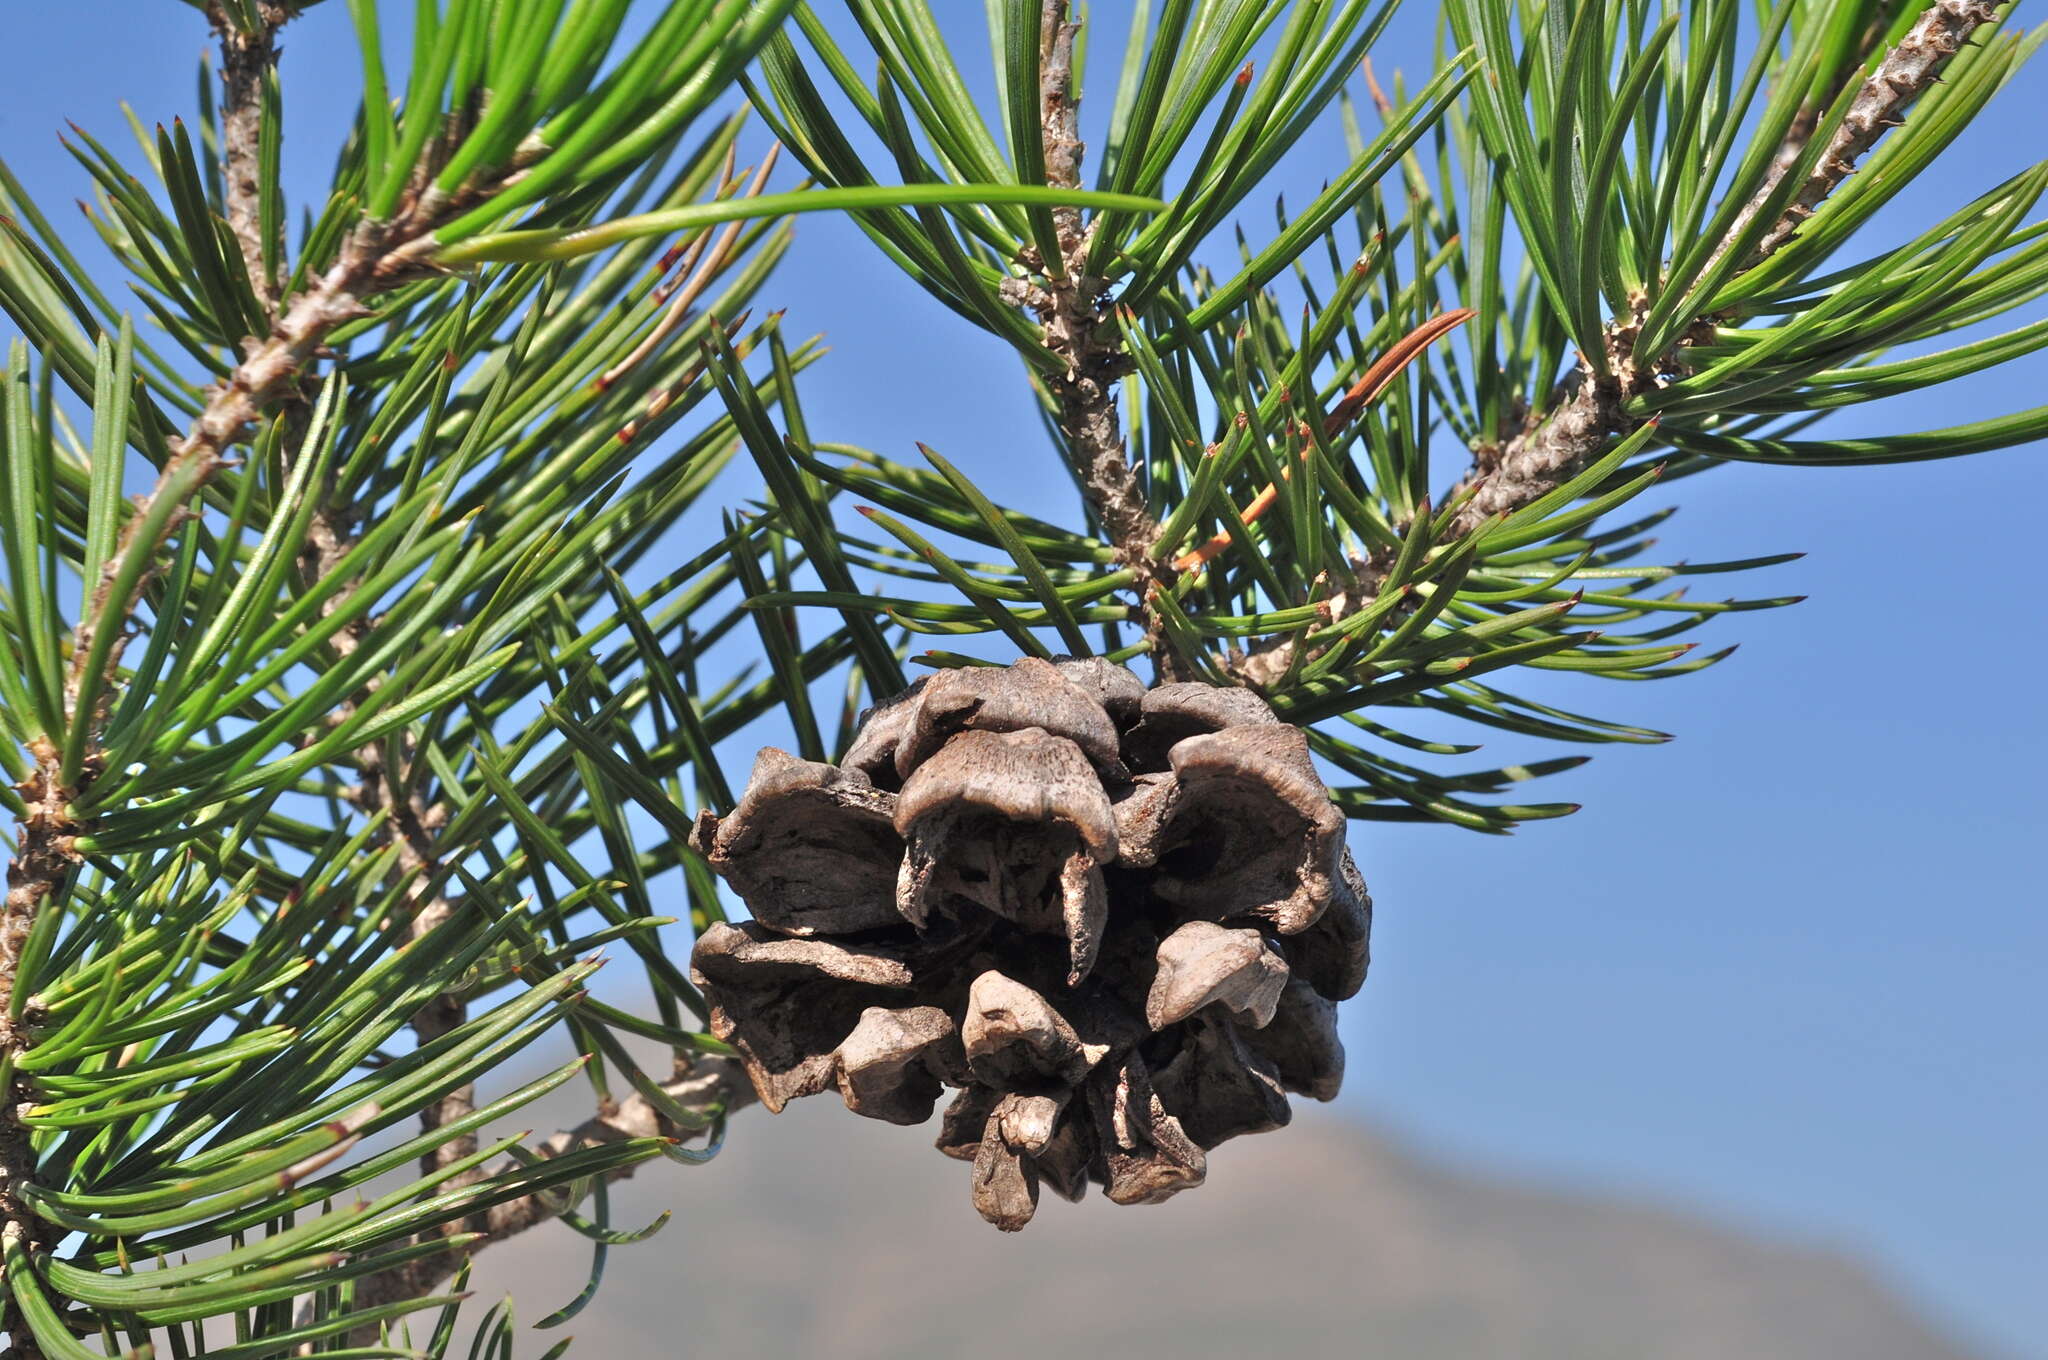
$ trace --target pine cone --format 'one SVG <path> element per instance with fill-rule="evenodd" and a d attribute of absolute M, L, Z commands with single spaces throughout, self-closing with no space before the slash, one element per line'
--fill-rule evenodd
<path fill-rule="evenodd" d="M 1000 1229 L 1019 1230 L 1034 1214 L 1040 1185 L 1077 1200 L 1092 1179 L 1117 1203 L 1153 1203 L 1204 1180 L 1207 1148 L 1289 1122 L 1288 1092 L 1331 1100 L 1342 1079 L 1334 1004 L 1356 993 L 1365 978 L 1371 900 L 1343 842 L 1344 822 L 1311 764 L 1306 738 L 1247 690 L 1178 683 L 1147 690 L 1130 671 L 1103 660 L 1024 660 L 1009 667 L 941 671 L 870 711 L 840 767 L 763 750 L 739 805 L 724 819 L 701 813 L 692 842 L 749 906 L 752 921 L 708 928 L 693 952 L 692 975 L 710 1003 L 712 1032 L 735 1046 L 769 1110 L 835 1085 L 853 1112 L 906 1125 L 927 1121 L 943 1089 L 959 1088 L 942 1118 L 939 1150 L 972 1164 L 975 1208 Z"/>

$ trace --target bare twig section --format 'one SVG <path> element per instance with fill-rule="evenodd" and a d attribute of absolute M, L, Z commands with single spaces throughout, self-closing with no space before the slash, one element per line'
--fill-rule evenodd
<path fill-rule="evenodd" d="M 435 836 L 447 818 L 445 807 L 428 805 L 411 779 L 413 749 L 402 733 L 393 740 L 400 765 L 394 770 L 385 744 L 374 741 L 356 749 L 349 757 L 359 780 L 345 795 L 365 816 L 386 815 L 373 844 L 396 849 L 394 875 L 408 882 L 409 940 L 419 942 L 459 909 L 447 896 L 428 889 L 441 863 Z M 327 504 L 314 513 L 302 566 L 315 581 L 335 576 L 355 541 L 348 509 Z M 447 992 L 430 999 L 410 1020 L 417 1043 L 424 1046 L 455 1030 L 468 1021 L 467 1003 L 459 992 Z M 418 1114 L 421 1130 L 428 1133 L 470 1116 L 477 1106 L 474 1083 L 462 1083 L 425 1105 Z M 419 1156 L 421 1175 L 430 1176 L 475 1154 L 481 1144 L 475 1133 L 459 1134 Z M 337 631 L 329 641 L 334 652 L 345 659 L 361 648 L 373 624 L 360 616 Z M 451 1239 L 488 1230 L 482 1211 L 439 1226 L 433 1233 Z M 473 1166 L 443 1179 L 441 1188 L 449 1193 L 479 1182 L 490 1173 Z M 351 582 L 322 605 L 323 616 L 344 608 L 359 583 Z M 332 722 L 347 721 L 376 681 L 339 707 Z M 366 1346 L 376 1339 L 366 1332 L 360 1339 Z M 483 1244 L 465 1236 L 471 1250 Z M 417 1296 L 393 1293 L 392 1298 Z"/>
<path fill-rule="evenodd" d="M 1755 247 L 1749 263 L 1765 259 L 1789 241 L 1905 109 L 1937 81 L 1943 68 L 1980 27 L 1997 21 L 1997 6 L 1977 0 L 1942 0 L 1928 8 L 1869 76 L 1796 195 Z M 1793 127 L 1798 140 L 1789 137 L 1762 186 L 1739 215 L 1729 237 L 1739 236 L 1757 217 L 1803 157 L 1814 120 Z"/>
<path fill-rule="evenodd" d="M 1569 481 L 1589 458 L 1601 451 L 1610 435 L 1626 427 L 1621 383 L 1595 374 L 1589 366 L 1583 366 L 1568 385 L 1567 394 L 1546 415 L 1503 444 L 1478 450 L 1473 467 L 1455 490 L 1473 489 L 1472 495 L 1454 519 L 1447 537 L 1460 539 L 1476 531 L 1490 519 L 1521 508 Z"/>
<path fill-rule="evenodd" d="M 14 995 L 18 965 L 40 903 L 60 886 L 76 861 L 70 841 L 78 829 L 69 812 L 71 792 L 60 783 L 58 751 L 46 740 L 38 740 L 29 747 L 35 764 L 28 777 L 14 787 L 28 807 L 17 827 L 18 849 L 8 864 L 4 914 L 0 914 L 0 1046 L 17 1049 L 13 1026 L 6 1013 Z"/>
<path fill-rule="evenodd" d="M 1108 534 L 1135 566 L 1151 567 L 1146 559 L 1158 528 L 1127 455 L 1113 386 L 1125 365 L 1118 342 L 1103 333 L 1108 320 L 1103 279 L 1083 275 L 1090 238 L 1078 208 L 1064 207 L 1052 210 L 1063 262 L 1049 271 L 1043 299 L 1034 299 L 1047 349 L 1064 361 L 1066 371 L 1048 381 L 1058 407 L 1060 424 L 1091 501 Z M 1069 19 L 1067 0 L 1045 0 L 1041 33 L 1041 94 L 1043 155 L 1048 185 L 1078 189 L 1085 147 L 1078 134 L 1078 102 L 1073 93 L 1073 56 L 1077 25 Z"/>
<path fill-rule="evenodd" d="M 261 135 L 263 92 L 278 59 L 277 32 L 295 14 L 297 6 L 261 0 L 254 7 L 261 24 L 254 30 L 245 33 L 217 0 L 207 6 L 208 18 L 219 37 L 224 91 L 221 121 L 226 214 L 229 227 L 236 240 L 254 294 L 268 311 L 276 302 L 276 283 L 267 266 L 261 209 Z"/>
<path fill-rule="evenodd" d="M 4 913 L 0 913 L 0 1048 L 10 1059 L 27 1046 L 13 1013 L 19 964 L 40 904 L 63 885 L 76 862 L 69 840 L 77 831 L 68 814 L 69 793 L 59 785 L 59 756 L 46 740 L 32 746 L 36 769 L 17 788 L 28 807 L 18 829 L 19 850 L 8 866 Z M 19 1195 L 16 1187 L 33 1175 L 35 1160 L 30 1133 L 15 1117 L 19 1103 L 11 1082 L 0 1094 L 0 1236 L 0 1244 L 34 1250 L 46 1239 L 48 1227 Z M 24 1360 L 42 1360 L 42 1354 L 11 1292 L 0 1288 L 0 1331 L 4 1331 L 15 1355 Z"/>
<path fill-rule="evenodd" d="M 356 749 L 349 758 L 359 779 L 346 798 L 367 816 L 387 814 L 374 844 L 396 848 L 395 875 L 409 881 L 410 939 L 416 942 L 454 915 L 456 907 L 446 896 L 427 890 L 441 863 L 434 836 L 446 819 L 446 808 L 429 806 L 411 781 L 411 744 L 402 733 L 392 740 L 402 763 L 393 771 L 385 743 L 374 741 Z M 336 575 L 354 544 L 347 510 L 324 504 L 313 516 L 302 566 L 316 582 Z M 467 1021 L 467 1008 L 460 994 L 450 993 L 434 998 L 413 1018 L 412 1027 L 422 1046 L 445 1035 Z M 465 1116 L 474 1110 L 474 1087 L 464 1084 L 421 1110 L 422 1131 L 431 1131 Z M 420 1157 L 421 1170 L 428 1175 L 475 1152 L 479 1144 L 474 1135 L 462 1135 Z M 368 637 L 372 621 L 359 616 L 333 634 L 329 644 L 339 657 L 354 655 Z M 330 720 L 337 724 L 355 714 L 364 695 L 378 687 L 375 681 L 343 703 Z M 323 617 L 345 607 L 359 584 L 353 581 L 322 604 Z M 483 1172 L 474 1169 L 453 1178 L 447 1188 L 458 1188 L 482 1178 Z M 472 1229 L 458 1224 L 449 1233 Z"/>
<path fill-rule="evenodd" d="M 392 797 L 402 782 L 387 779 L 380 759 L 360 759 L 366 805 L 372 797 L 381 797 L 391 811 L 390 826 L 401 872 L 413 874 L 415 883 L 425 882 L 438 867 L 432 834 L 446 814 L 443 809 L 428 809 L 417 793 Z M 427 1045 L 460 1027 L 469 1019 L 466 1001 L 459 993 L 449 992 L 433 998 L 413 1018 L 411 1022 L 418 1044 Z M 420 1110 L 421 1131 L 430 1132 L 468 1116 L 475 1110 L 475 1086 L 465 1082 Z M 457 908 L 445 895 L 420 892 L 414 897 L 410 935 L 416 942 L 452 917 Z M 476 1153 L 479 1144 L 475 1134 L 460 1135 L 421 1156 L 422 1171 L 430 1174 Z M 481 1168 L 455 1174 L 446 1184 L 450 1190 L 484 1179 Z M 443 1229 L 449 1234 L 479 1230 L 466 1219 Z"/>
<path fill-rule="evenodd" d="M 454 1274 L 466 1255 L 557 1218 L 581 1197 L 559 1192 L 537 1192 L 496 1204 L 474 1216 L 474 1228 L 484 1236 L 466 1247 L 418 1259 L 365 1279 L 356 1292 L 355 1306 L 366 1307 L 428 1295 Z M 704 1129 L 679 1129 L 643 1096 L 636 1094 L 574 1128 L 558 1132 L 530 1150 L 542 1158 L 555 1158 L 581 1149 L 630 1139 L 659 1136 L 686 1142 L 705 1133 Z M 700 1056 L 689 1070 L 663 1086 L 664 1093 L 685 1109 L 702 1114 L 707 1121 L 716 1115 L 728 1114 L 756 1100 L 753 1087 L 736 1060 Z M 631 1176 L 633 1167 L 605 1173 L 607 1183 Z M 513 1162 L 491 1173 L 512 1169 Z"/>
<path fill-rule="evenodd" d="M 396 873 L 411 881 L 409 938 L 418 942 L 462 908 L 447 896 L 428 890 L 445 857 L 438 839 L 448 808 L 423 797 L 414 776 L 415 751 L 403 734 L 389 744 L 371 743 L 348 757 L 359 778 L 348 799 L 367 815 L 386 816 L 375 844 L 396 848 Z M 357 1294 L 358 1305 L 420 1297 L 445 1282 L 468 1254 L 559 1215 L 564 1203 L 536 1194 L 463 1216 L 433 1230 L 451 1243 L 449 1251 L 369 1277 Z M 680 267 L 677 279 L 654 290 L 654 300 L 668 307 L 661 321 L 632 353 L 595 381 L 606 387 L 649 357 L 732 262 L 742 225 L 736 222 L 715 236 L 707 230 L 669 253 L 662 268 Z M 541 1156 L 657 1132 L 658 1115 L 642 1097 L 636 1097 L 540 1144 Z M 689 1109 L 737 1108 L 754 1097 L 739 1069 L 711 1059 L 667 1088 Z M 350 507 L 327 504 L 314 515 L 303 569 L 316 581 L 336 574 L 354 543 L 355 515 Z M 460 992 L 433 997 L 411 1020 L 416 1041 L 425 1046 L 468 1022 L 468 1007 Z M 421 1131 L 430 1133 L 468 1117 L 476 1109 L 476 1087 L 465 1082 L 421 1108 Z M 421 1173 L 431 1176 L 473 1156 L 481 1145 L 476 1133 L 458 1135 L 420 1156 Z M 344 657 L 364 644 L 373 623 L 361 617 L 335 634 L 330 645 Z M 657 393 L 647 407 L 646 418 L 653 419 L 702 372 L 696 363 L 677 384 Z M 438 1181 L 443 1194 L 488 1180 L 497 1171 L 474 1166 Z M 754 198 L 764 191 L 778 148 L 769 152 L 741 195 Z M 720 196 L 739 186 L 730 154 L 720 182 Z M 353 582 L 322 606 L 327 613 L 342 607 L 356 588 Z M 723 325 L 729 337 L 738 333 L 747 317 Z M 619 439 L 628 441 L 637 431 L 638 421 L 620 430 Z M 344 720 L 363 696 L 346 703 L 336 720 Z M 371 1345 L 376 1337 L 365 1332 L 356 1342 Z"/>
<path fill-rule="evenodd" d="M 1111 327 L 1104 279 L 1084 273 L 1092 234 L 1077 207 L 1051 209 L 1060 257 L 1045 261 L 1035 246 L 1026 247 L 1019 259 L 1041 279 L 1007 279 L 1000 290 L 1005 301 L 1028 308 L 1040 322 L 1042 346 L 1061 361 L 1063 370 L 1043 380 L 1085 498 L 1121 557 L 1152 586 L 1170 583 L 1171 571 L 1151 556 L 1159 527 L 1126 449 L 1115 385 L 1129 363 Z M 1073 57 L 1078 24 L 1070 17 L 1068 0 L 1043 0 L 1040 35 L 1041 146 L 1047 184 L 1078 189 L 1085 147 L 1078 132 L 1078 102 L 1073 89 Z M 1188 667 L 1156 625 L 1147 630 L 1162 680 L 1186 678 Z"/>
<path fill-rule="evenodd" d="M 1771 185 L 1775 188 L 1798 162 L 1832 99 L 1840 94 L 1847 82 L 1857 74 L 1884 37 L 1887 17 L 1880 13 L 1868 24 L 1828 85 L 1809 95 L 1794 116 L 1783 137 L 1771 171 Z M 1753 201 L 1739 218 L 1731 238 L 1752 220 L 1764 201 L 1760 198 Z"/>
<path fill-rule="evenodd" d="M 389 744 L 372 742 L 348 757 L 359 778 L 348 799 L 366 815 L 385 814 L 376 844 L 396 849 L 396 874 L 410 880 L 410 939 L 420 941 L 461 909 L 458 903 L 425 887 L 436 878 L 445 853 L 437 838 L 447 818 L 447 806 L 427 801 L 414 778 L 415 750 L 402 734 Z M 466 1255 L 558 1215 L 566 1204 L 544 1195 L 533 1195 L 468 1214 L 433 1230 L 450 1241 L 450 1251 L 369 1277 L 358 1294 L 358 1304 L 421 1297 L 446 1281 Z M 679 276 L 652 294 L 667 310 L 653 331 L 632 353 L 596 381 L 606 387 L 650 356 L 731 263 L 743 224 L 734 223 L 715 236 L 707 230 L 675 250 L 662 264 L 679 266 Z M 538 1148 L 543 1156 L 657 1131 L 657 1112 L 638 1095 L 573 1130 L 557 1133 Z M 690 1109 L 735 1108 L 754 1099 L 744 1076 L 721 1060 L 709 1060 L 667 1089 Z M 329 504 L 315 512 L 303 568 L 316 580 L 337 574 L 354 542 L 355 517 L 350 507 Z M 429 1044 L 468 1022 L 468 1006 L 461 993 L 451 992 L 432 998 L 411 1020 L 417 1043 Z M 465 1082 L 421 1108 L 420 1127 L 426 1134 L 468 1118 L 476 1109 L 476 1087 Z M 475 1155 L 481 1143 L 475 1133 L 462 1133 L 420 1156 L 421 1174 L 433 1176 Z M 333 635 L 331 647 L 345 657 L 364 644 L 373 623 L 361 617 Z M 486 1181 L 497 1171 L 473 1166 L 438 1181 L 441 1194 Z M 766 154 L 740 196 L 754 198 L 763 191 L 780 147 Z M 694 364 L 680 383 L 656 395 L 646 413 L 651 420 L 702 371 Z M 739 186 L 730 155 L 718 189 L 721 196 Z M 329 613 L 344 606 L 356 587 L 353 582 L 322 606 Z M 344 720 L 362 698 L 359 694 L 345 705 L 336 720 Z M 725 326 L 729 336 L 745 324 L 744 316 Z M 636 426 L 629 424 L 619 437 L 629 439 Z"/>

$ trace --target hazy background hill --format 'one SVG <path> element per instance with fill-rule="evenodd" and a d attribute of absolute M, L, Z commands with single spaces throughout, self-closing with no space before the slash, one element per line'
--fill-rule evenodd
<path fill-rule="evenodd" d="M 1075 1207 L 1048 1195 L 1030 1228 L 1008 1237 L 979 1222 L 968 1201 L 968 1167 L 932 1152 L 928 1134 L 853 1118 L 826 1096 L 774 1116 L 746 1111 L 721 1157 L 704 1169 L 655 1164 L 613 1192 L 615 1226 L 636 1227 L 667 1206 L 676 1218 L 651 1242 L 612 1250 L 599 1299 L 569 1325 L 577 1354 L 611 1360 L 664 1360 L 684 1354 L 847 1360 L 1021 1360 L 1061 1355 L 1187 1360 L 1274 1354 L 1429 1360 L 1959 1360 L 1973 1355 L 1915 1314 L 1853 1262 L 1833 1252 L 1758 1240 L 1672 1212 L 1449 1171 L 1328 1110 L 1303 1111 L 1289 1131 L 1235 1141 L 1212 1156 L 1210 1183 L 1163 1206 L 1121 1210 L 1097 1198 Z M 481 1302 L 512 1289 L 528 1322 L 569 1301 L 587 1278 L 590 1244 L 557 1224 L 486 1252 L 472 1282 Z M 539 1128 L 574 1115 L 567 1103 L 521 1114 Z"/>

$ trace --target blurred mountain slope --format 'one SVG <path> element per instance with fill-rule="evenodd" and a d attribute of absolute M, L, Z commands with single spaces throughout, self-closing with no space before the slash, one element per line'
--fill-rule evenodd
<path fill-rule="evenodd" d="M 600 1296 L 566 1328 L 578 1337 L 570 1354 L 618 1360 L 703 1356 L 853 1360 L 1039 1360 L 1052 1355 L 1203 1360 L 1266 1354 L 1435 1360 L 1972 1360 L 1852 1262 L 1831 1252 L 1762 1241 L 1673 1212 L 1439 1169 L 1341 1115 L 1311 1109 L 1283 1133 L 1239 1140 L 1213 1154 L 1209 1184 L 1162 1206 L 1121 1210 L 1096 1197 L 1077 1207 L 1048 1195 L 1022 1235 L 1002 1235 L 978 1221 L 968 1201 L 968 1167 L 933 1152 L 929 1134 L 856 1119 L 823 1095 L 774 1117 L 749 1109 L 716 1162 L 697 1169 L 658 1163 L 613 1189 L 614 1226 L 635 1228 L 667 1206 L 676 1218 L 650 1242 L 611 1250 Z M 513 1290 L 527 1323 L 570 1300 L 587 1278 L 590 1244 L 556 1224 L 484 1254 L 471 1284 L 482 1302 Z M 572 1101 L 522 1111 L 521 1123 L 544 1128 L 574 1117 Z M 557 1332 L 521 1345 L 536 1354 Z"/>

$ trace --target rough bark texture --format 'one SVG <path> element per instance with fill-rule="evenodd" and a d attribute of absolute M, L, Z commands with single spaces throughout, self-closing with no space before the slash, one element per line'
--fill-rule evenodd
<path fill-rule="evenodd" d="M 1499 447 L 1481 451 L 1458 490 L 1473 487 L 1473 494 L 1453 520 L 1449 537 L 1462 538 L 1478 530 L 1491 520 L 1534 502 L 1571 479 L 1589 458 L 1604 448 L 1610 435 L 1627 427 L 1622 405 L 1625 390 L 1623 382 L 1583 367 L 1567 389 L 1566 394 L 1545 416 Z M 1619 346 L 1609 346 L 1614 359 L 1622 359 Z"/>
<path fill-rule="evenodd" d="M 68 840 L 76 831 L 65 810 L 69 794 L 57 784 L 58 757 L 44 742 L 33 750 L 37 768 L 17 789 L 28 805 L 28 814 L 17 827 L 18 850 L 8 867 L 4 915 L 0 915 L 0 1050 L 12 1056 L 27 1046 L 10 1012 L 16 991 L 17 969 L 39 905 L 65 882 L 75 862 Z M 0 1247 L 20 1247 L 30 1252 L 45 1244 L 49 1229 L 15 1189 L 35 1171 L 30 1133 L 14 1117 L 21 1099 L 12 1082 L 0 1094 Z M 0 1324 L 20 1360 L 41 1360 L 42 1352 L 28 1328 L 10 1290 L 0 1308 Z"/>
<path fill-rule="evenodd" d="M 712 1030 L 737 1048 L 755 1090 L 768 1109 L 836 1087 L 852 1112 L 893 1123 L 922 1124 L 947 1088 L 958 1090 L 941 1123 L 940 1150 L 972 1164 L 971 1199 L 984 1219 L 1010 1232 L 1032 1219 L 1041 1186 L 1077 1199 L 1092 1180 L 1116 1203 L 1151 1203 L 1203 1182 L 1207 1150 L 1230 1138 L 1286 1124 L 1289 1091 L 1329 1100 L 1343 1074 L 1333 1008 L 1364 983 L 1370 903 L 1343 842 L 1344 820 L 1314 770 L 1305 738 L 1247 690 L 1178 682 L 1146 691 L 1133 674 L 1104 660 L 1024 660 L 1010 667 L 944 671 L 869 712 L 842 768 L 763 751 L 743 799 L 729 816 L 701 815 L 692 842 L 748 904 L 753 920 L 707 929 L 693 952 L 692 973 L 712 1007 Z"/>
<path fill-rule="evenodd" d="M 1047 270 L 1046 300 L 1040 311 L 1046 347 L 1065 362 L 1067 372 L 1049 381 L 1059 407 L 1059 422 L 1104 528 L 1135 565 L 1141 565 L 1158 531 L 1127 455 L 1113 387 L 1124 363 L 1118 344 L 1104 335 L 1104 280 L 1083 273 L 1090 237 L 1076 208 L 1052 210 L 1063 260 Z M 1078 101 L 1073 92 L 1073 57 L 1077 25 L 1068 19 L 1066 0 L 1045 0 L 1041 44 L 1042 141 L 1047 184 L 1078 189 L 1085 146 L 1078 134 Z"/>
<path fill-rule="evenodd" d="M 397 872 L 412 878 L 410 939 L 419 942 L 454 915 L 459 908 L 443 894 L 428 892 L 424 886 L 441 868 L 433 834 L 446 819 L 446 807 L 429 807 L 416 791 L 409 770 L 388 771 L 383 745 L 373 743 L 358 750 L 353 757 L 360 779 L 352 799 L 368 816 L 385 809 L 389 813 L 381 843 L 395 846 Z M 414 1016 L 411 1026 L 418 1044 L 425 1046 L 457 1029 L 468 1020 L 467 1004 L 460 994 L 447 993 L 433 999 Z M 475 1087 L 465 1082 L 420 1111 L 421 1131 L 428 1132 L 467 1117 L 475 1108 Z M 475 1153 L 480 1145 L 476 1134 L 461 1134 L 420 1157 L 422 1174 L 430 1175 Z M 453 1174 L 444 1184 L 452 1191 L 485 1178 L 481 1167 Z M 440 1230 L 445 1236 L 484 1230 L 480 1222 L 467 1218 L 444 1225 Z"/>
<path fill-rule="evenodd" d="M 217 5 L 208 10 L 220 44 L 224 90 L 221 111 L 226 216 L 256 298 L 267 310 L 275 304 L 276 283 L 266 266 L 260 202 L 260 149 L 262 90 L 278 60 L 277 32 L 300 6 L 259 0 L 256 9 L 263 22 L 254 32 L 243 33 Z M 282 244 L 274 241 L 269 243 L 274 252 Z"/>

